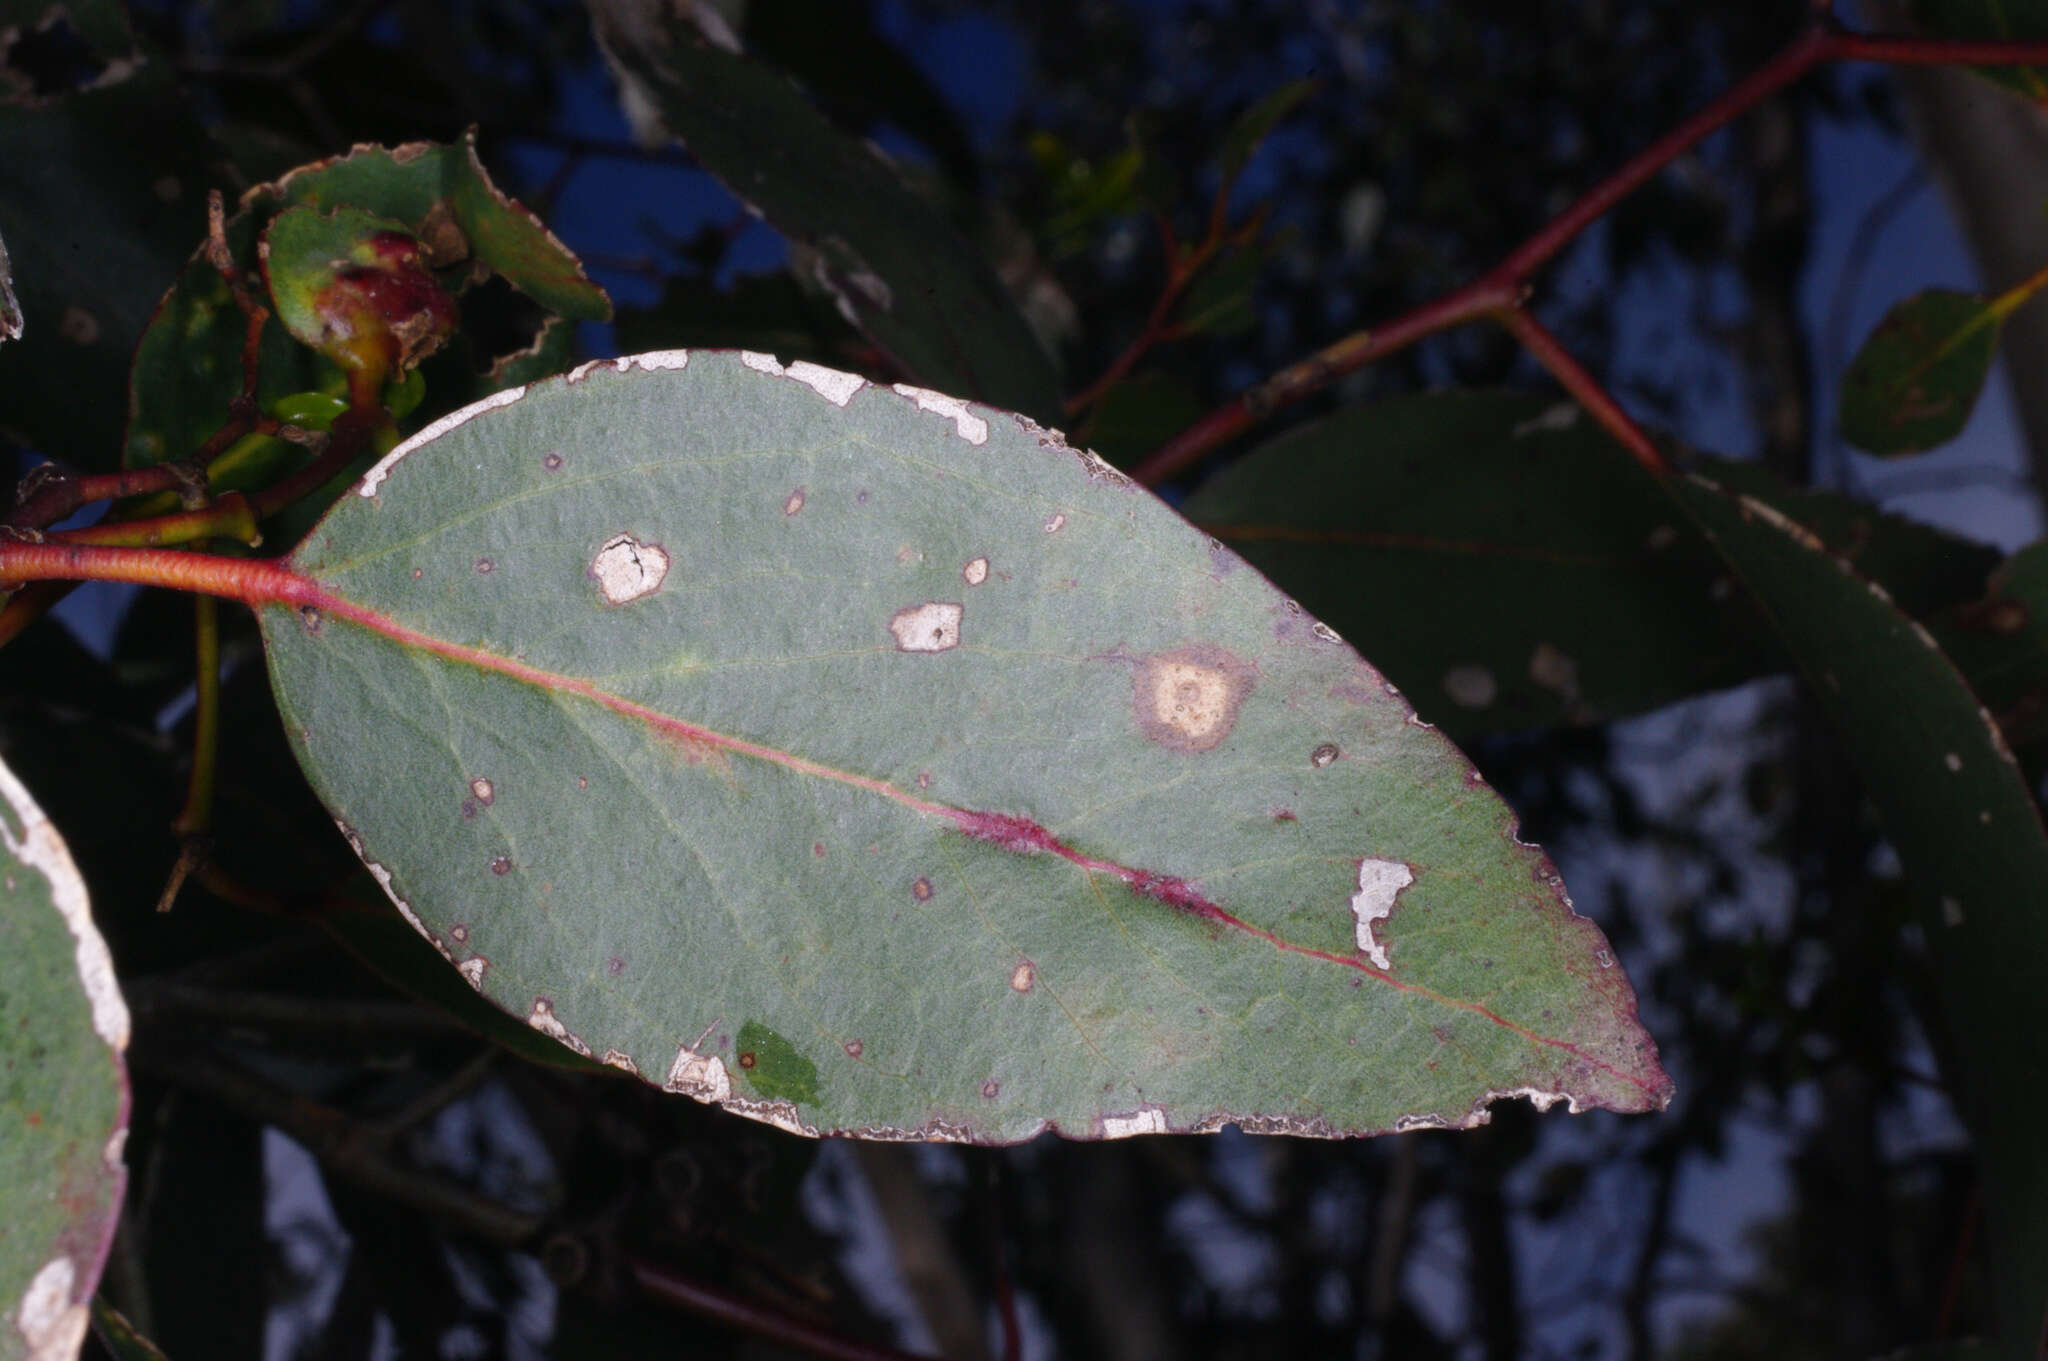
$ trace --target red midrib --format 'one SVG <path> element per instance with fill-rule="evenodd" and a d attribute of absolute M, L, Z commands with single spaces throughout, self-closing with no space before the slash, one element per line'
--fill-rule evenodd
<path fill-rule="evenodd" d="M 1568 1041 L 1535 1032 L 1478 1003 L 1452 997 L 1370 966 L 1361 958 L 1297 944 L 1238 917 L 1202 894 L 1188 880 L 1093 857 L 1061 841 L 1040 823 L 1015 815 L 963 809 L 918 797 L 885 781 L 818 763 L 786 751 L 690 723 L 606 691 L 588 681 L 551 672 L 502 655 L 436 638 L 330 592 L 315 579 L 282 570 L 244 597 L 251 604 L 285 604 L 342 619 L 403 645 L 558 692 L 571 693 L 678 739 L 868 791 L 918 813 L 952 822 L 960 833 L 1019 854 L 1054 854 L 1086 871 L 1114 876 L 1139 894 L 1206 921 L 1261 939 L 1276 949 L 1352 969 L 1396 989 L 1478 1017 L 1535 1045 L 1560 1050 L 1657 1098 L 1664 1089 L 1603 1060 Z"/>

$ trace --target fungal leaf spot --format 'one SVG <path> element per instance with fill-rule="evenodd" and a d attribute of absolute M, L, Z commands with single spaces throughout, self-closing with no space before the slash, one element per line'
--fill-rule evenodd
<path fill-rule="evenodd" d="M 786 1039 L 759 1021 L 750 1020 L 741 1027 L 737 1042 L 742 1051 L 753 1056 L 754 1062 L 744 1069 L 748 1084 L 764 1098 L 809 1103 L 818 1101 L 818 1074 L 815 1064 L 801 1053 Z"/>
<path fill-rule="evenodd" d="M 1018 993 L 1027 993 L 1031 991 L 1035 981 L 1035 966 L 1031 961 L 1027 960 L 1019 963 L 1011 973 L 1009 983 L 1011 988 Z"/>
<path fill-rule="evenodd" d="M 1252 669 L 1223 649 L 1203 645 L 1160 654 L 1144 660 L 1135 675 L 1133 703 L 1138 723 L 1147 738 L 1171 749 L 1192 753 L 1212 750 L 1233 730 L 1239 710 L 1252 685 Z"/>
<path fill-rule="evenodd" d="M 965 564 L 962 570 L 963 580 L 970 586 L 978 586 L 986 580 L 989 572 L 989 560 L 985 557 L 976 557 Z"/>
<path fill-rule="evenodd" d="M 668 553 L 658 545 L 643 543 L 622 532 L 607 540 L 593 559 L 590 569 L 607 604 L 620 605 L 653 593 L 659 589 L 669 569 L 671 560 Z"/>
<path fill-rule="evenodd" d="M 1350 899 L 1355 925 L 1357 948 L 1369 958 L 1377 969 L 1384 971 L 1391 967 L 1384 945 L 1375 940 L 1373 924 L 1392 915 L 1399 893 L 1414 881 L 1413 872 L 1405 862 L 1367 857 L 1361 860 L 1358 872 L 1358 890 Z"/>
<path fill-rule="evenodd" d="M 961 603 L 927 602 L 899 610 L 891 619 L 889 625 L 899 651 L 919 653 L 943 652 L 958 646 L 961 641 L 961 624 L 964 611 Z"/>

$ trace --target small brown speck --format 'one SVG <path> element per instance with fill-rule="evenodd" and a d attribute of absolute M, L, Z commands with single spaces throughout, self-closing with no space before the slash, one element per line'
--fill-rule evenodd
<path fill-rule="evenodd" d="M 1019 993 L 1027 993 L 1031 991 L 1035 978 L 1035 967 L 1031 961 L 1026 960 L 1017 964 L 1010 977 L 1010 986 Z"/>
<path fill-rule="evenodd" d="M 999 1094 L 1000 1088 L 998 1082 L 992 1078 L 984 1081 L 980 1088 L 980 1093 L 984 1099 L 993 1099 Z"/>
<path fill-rule="evenodd" d="M 322 627 L 322 616 L 319 610 L 315 607 L 309 605 L 301 607 L 300 614 L 302 629 L 306 632 L 312 634 L 318 634 Z"/>
<path fill-rule="evenodd" d="M 416 567 L 411 570 L 411 578 L 417 580 L 421 579 L 423 575 L 423 569 Z"/>
<path fill-rule="evenodd" d="M 494 786 L 488 778 L 478 777 L 470 782 L 470 789 L 477 802 L 485 806 L 491 806 L 494 802 Z"/>
<path fill-rule="evenodd" d="M 738 1064 L 742 1069 L 751 1070 L 757 1066 L 758 1060 L 754 1051 L 742 1051 L 738 1056 Z"/>
<path fill-rule="evenodd" d="M 624 973 L 626 966 L 626 961 L 620 956 L 615 954 L 608 957 L 606 961 L 606 970 L 609 975 L 615 977 Z"/>
<path fill-rule="evenodd" d="M 501 856 L 492 860 L 490 867 L 494 875 L 503 876 L 509 873 L 513 867 L 512 861 L 507 857 Z"/>
<path fill-rule="evenodd" d="M 916 778 L 916 782 L 920 790 L 929 790 L 932 778 L 930 772 L 926 771 L 920 771 Z"/>
<path fill-rule="evenodd" d="M 804 488 L 799 487 L 790 492 L 783 506 L 783 514 L 787 517 L 793 517 L 801 511 L 806 501 L 806 492 Z"/>
<path fill-rule="evenodd" d="M 464 799 L 461 805 L 462 816 L 466 819 L 473 819 L 477 812 L 477 803 L 472 799 Z"/>
<path fill-rule="evenodd" d="M 842 1047 L 849 1057 L 860 1058 L 864 1047 L 862 1041 L 856 1039 L 845 1042 Z"/>
<path fill-rule="evenodd" d="M 911 890 L 913 898 L 919 902 L 927 902 L 933 895 L 933 888 L 928 878 L 921 877 L 914 881 Z"/>
<path fill-rule="evenodd" d="M 1316 747 L 1311 753 L 1310 758 L 1312 766 L 1316 768 L 1325 768 L 1334 762 L 1340 755 L 1340 750 L 1335 744 L 1325 743 Z"/>
<path fill-rule="evenodd" d="M 563 464 L 563 458 L 559 452 L 551 452 L 542 459 L 544 468 L 549 471 L 559 470 Z"/>
<path fill-rule="evenodd" d="M 826 854 L 826 849 L 825 844 L 821 842 L 814 842 L 811 849 L 814 857 L 823 859 Z"/>
<path fill-rule="evenodd" d="M 577 780 L 577 786 L 579 790 L 587 790 L 589 786 L 588 777 L 579 776 Z"/>
<path fill-rule="evenodd" d="M 479 574 L 490 574 L 494 569 L 495 565 L 492 559 L 488 557 L 480 557 L 475 561 L 474 569 Z"/>
<path fill-rule="evenodd" d="M 451 939 L 459 944 L 467 943 L 469 936 L 469 931 L 466 923 L 455 923 L 450 927 L 449 934 Z"/>

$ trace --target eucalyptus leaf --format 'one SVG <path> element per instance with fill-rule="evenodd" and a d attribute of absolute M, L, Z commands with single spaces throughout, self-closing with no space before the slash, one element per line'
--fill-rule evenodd
<path fill-rule="evenodd" d="M 260 613 L 281 715 L 313 787 L 402 910 L 481 994 L 575 1051 L 795 1132 L 995 1141 L 1242 1127 L 1328 1136 L 1477 1123 L 1503 1094 L 1625 1111 L 1660 1109 L 1670 1090 L 1612 951 L 1468 763 L 1335 634 L 1119 473 L 1020 416 L 760 354 L 669 352 L 596 365 L 467 408 L 408 440 L 337 504 L 267 587 Z"/>
<path fill-rule="evenodd" d="M 0 766 L 0 981 L 0 1177 L 0 1360 L 68 1361 L 77 1354 L 89 1323 L 89 1305 L 115 1230 L 126 1173 L 122 1152 L 128 1126 L 129 1090 L 123 1059 L 130 1023 L 107 949 L 93 923 L 85 885 L 60 835 L 7 765 Z"/>

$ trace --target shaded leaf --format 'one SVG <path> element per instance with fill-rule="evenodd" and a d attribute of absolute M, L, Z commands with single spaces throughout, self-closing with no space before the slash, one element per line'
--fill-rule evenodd
<path fill-rule="evenodd" d="M 62 839 L 11 770 L 0 764 L 0 941 L 0 1127 L 7 1131 L 0 1141 L 0 1357 L 64 1361 L 76 1355 L 88 1326 L 88 1308 L 116 1226 L 126 1173 L 121 1154 L 128 1123 L 129 1090 L 122 1055 L 128 1043 L 129 1021 L 105 944 L 94 926 L 85 886 Z"/>
<path fill-rule="evenodd" d="M 593 5 L 600 36 L 628 87 L 643 95 L 701 165 L 778 230 L 811 253 L 813 271 L 849 316 L 891 360 L 919 382 L 1051 420 L 1060 410 L 1059 380 L 1053 365 L 989 266 L 931 205 L 907 189 L 897 171 L 873 149 L 839 132 L 779 73 L 707 42 L 686 19 L 671 20 L 659 33 L 642 31 L 625 6 Z"/>
<path fill-rule="evenodd" d="M 1522 394 L 1449 392 L 1354 407 L 1272 439 L 1200 486 L 1182 509 L 1359 645 L 1430 719 L 1456 735 L 1621 716 L 1791 666 L 1767 624 L 1726 578 L 1726 567 L 1653 481 L 1573 406 Z M 1844 497 L 1793 491 L 1758 467 L 1708 460 L 1715 474 L 1758 494 L 1809 527 L 1920 613 L 1976 598 L 1998 556 L 1991 550 L 1888 515 Z"/>
<path fill-rule="evenodd" d="M 1896 304 L 1866 339 L 1843 377 L 1840 410 L 1841 435 L 1859 448 L 1878 455 L 1905 455 L 1930 449 L 1957 437 L 1968 421 L 1994 360 L 2003 316 L 1989 300 L 1977 295 L 1930 289 Z"/>
<path fill-rule="evenodd" d="M 1930 621 L 1931 629 L 1999 723 L 2009 742 L 2016 746 L 2048 740 L 2048 543 L 2038 542 L 2014 554 L 1995 572 L 1988 591 L 1979 599 L 1956 605 Z"/>
<path fill-rule="evenodd" d="M 2048 835 L 2026 783 L 1980 702 L 1930 636 L 1809 534 L 1762 503 L 1693 479 L 1673 483 L 1673 493 L 1756 596 L 1838 731 L 1906 871 L 1961 1065 L 1961 1107 L 1975 1137 L 1985 1180 L 1984 1204 L 1990 1259 L 1999 1264 L 1995 1290 L 1999 1335 L 2016 1356 L 2036 1341 L 2048 1288 L 2048 1161 L 2040 1156 L 2040 1131 L 2048 1116 L 2048 1054 L 2037 1041 L 2048 1028 L 2048 1000 L 2032 964 L 2048 952 L 2048 916 L 2040 912 L 2042 885 L 2048 884 Z"/>
<path fill-rule="evenodd" d="M 115 68 L 107 84 L 46 100 L 0 100 L 0 231 L 11 254 L 16 296 L 25 325 L 19 341 L 0 348 L 0 431 L 76 468 L 101 472 L 118 466 L 129 357 L 167 283 L 174 279 L 203 228 L 208 143 L 187 110 L 171 73 L 153 60 Z"/>
<path fill-rule="evenodd" d="M 1110 389 L 1089 419 L 1081 441 L 1120 467 L 1127 467 L 1200 418 L 1207 409 L 1192 381 L 1167 371 L 1156 371 L 1129 378 Z"/>
<path fill-rule="evenodd" d="M 155 1344 L 137 1330 L 127 1317 L 107 1303 L 103 1296 L 95 1294 L 91 1304 L 91 1318 L 95 1333 L 116 1361 L 166 1361 L 164 1354 Z"/>
<path fill-rule="evenodd" d="M 477 407 L 400 448 L 332 512 L 273 581 L 262 621 L 284 724 L 316 790 L 395 898 L 481 993 L 570 1047 L 787 1129 L 992 1140 L 1218 1127 L 1333 1134 L 1473 1123 L 1504 1092 L 1623 1110 L 1660 1108 L 1669 1090 L 1612 953 L 1461 757 L 1326 629 L 1109 467 L 1010 414 L 755 355 L 675 353 L 594 366 Z M 815 1075 L 780 1050 L 751 1090 L 740 1040 L 751 1022 L 782 1038 Z"/>
<path fill-rule="evenodd" d="M 1188 290 L 1177 313 L 1177 324 L 1195 334 L 1228 335 L 1242 333 L 1255 323 L 1254 292 L 1268 255 L 1267 246 L 1257 245 L 1231 250 L 1221 261 L 1204 270 Z"/>
<path fill-rule="evenodd" d="M 1239 114 L 1224 137 L 1220 151 L 1221 165 L 1226 182 L 1235 180 L 1261 144 L 1277 125 L 1320 88 L 1320 82 L 1310 77 L 1292 81 L 1275 89 Z"/>

